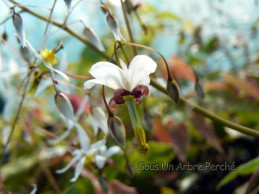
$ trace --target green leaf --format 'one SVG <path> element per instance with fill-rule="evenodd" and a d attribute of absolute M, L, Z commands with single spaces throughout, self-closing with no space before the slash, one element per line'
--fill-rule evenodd
<path fill-rule="evenodd" d="M 178 16 L 170 12 L 163 12 L 156 14 L 155 18 L 156 17 L 158 19 L 168 19 L 176 21 L 179 21 L 180 19 Z"/>
<path fill-rule="evenodd" d="M 246 175 L 248 175 L 254 172 L 258 168 L 259 164 L 259 157 L 256 158 L 251 160 L 250 161 L 243 164 L 239 166 L 236 170 L 231 172 L 224 177 L 218 184 L 217 186 L 217 190 L 221 189 L 220 188 L 236 178 L 236 177 Z"/>

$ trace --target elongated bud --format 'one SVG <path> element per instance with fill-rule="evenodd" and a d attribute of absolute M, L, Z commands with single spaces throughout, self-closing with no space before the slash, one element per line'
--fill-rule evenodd
<path fill-rule="evenodd" d="M 21 45 L 20 50 L 20 52 L 23 59 L 28 63 L 30 63 L 31 57 L 31 55 L 29 49 L 26 47 L 22 47 Z"/>
<path fill-rule="evenodd" d="M 7 33 L 5 31 L 1 36 L 4 41 L 7 41 L 8 37 Z"/>
<path fill-rule="evenodd" d="M 107 18 L 107 22 L 116 40 L 121 41 L 121 40 L 125 40 L 121 33 L 117 19 L 110 13 L 108 13 L 106 20 Z"/>
<path fill-rule="evenodd" d="M 64 0 L 65 3 L 67 7 L 67 9 L 70 9 L 71 4 L 72 0 Z"/>
<path fill-rule="evenodd" d="M 75 120 L 73 109 L 73 108 L 70 101 L 66 95 L 62 93 L 57 93 L 55 96 L 55 102 L 57 107 L 61 113 L 65 118 L 70 120 L 73 121 Z"/>
<path fill-rule="evenodd" d="M 200 98 L 204 99 L 205 95 L 204 90 L 200 83 L 198 82 L 200 81 L 196 81 L 195 86 L 195 90 L 197 94 Z"/>
<path fill-rule="evenodd" d="M 167 82 L 167 90 L 170 97 L 175 103 L 178 103 L 180 96 L 179 88 L 176 81 L 171 78 L 169 78 Z"/>
<path fill-rule="evenodd" d="M 26 46 L 25 41 L 25 33 L 23 27 L 23 21 L 21 16 L 20 15 L 20 14 L 14 12 L 14 9 L 13 11 L 13 17 L 12 15 L 13 24 L 15 28 L 18 38 L 22 46 L 24 47 Z"/>
<path fill-rule="evenodd" d="M 126 131 L 124 125 L 122 121 L 119 117 L 115 116 L 109 116 L 107 124 L 113 139 L 120 145 L 124 148 L 125 148 Z"/>
<path fill-rule="evenodd" d="M 85 27 L 83 31 L 84 34 L 88 40 L 90 42 L 95 46 L 101 51 L 105 51 L 105 49 L 101 42 L 99 38 L 93 30 L 89 28 Z"/>

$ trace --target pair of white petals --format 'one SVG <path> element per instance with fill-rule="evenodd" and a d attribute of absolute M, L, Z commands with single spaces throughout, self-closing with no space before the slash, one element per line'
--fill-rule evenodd
<path fill-rule="evenodd" d="M 95 78 L 90 80 L 89 80 L 84 83 L 84 87 L 86 90 L 91 88 L 97 84 L 104 85 L 115 90 L 122 88 L 131 91 L 138 85 L 147 85 L 150 83 L 150 79 L 149 75 L 155 72 L 157 65 L 155 61 L 151 58 L 145 55 L 138 55 L 133 58 L 128 68 L 125 63 L 121 59 L 120 62 L 121 68 L 112 63 L 108 62 L 99 62 L 93 65 L 89 71 L 89 73 Z"/>

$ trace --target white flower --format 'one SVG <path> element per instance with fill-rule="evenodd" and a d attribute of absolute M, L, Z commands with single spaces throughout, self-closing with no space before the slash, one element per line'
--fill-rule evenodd
<path fill-rule="evenodd" d="M 88 148 L 82 149 L 78 149 L 73 152 L 73 158 L 69 163 L 67 166 L 62 169 L 56 172 L 60 174 L 65 172 L 76 163 L 77 163 L 75 170 L 74 177 L 69 181 L 74 182 L 78 179 L 80 175 L 82 170 L 83 170 L 86 159 L 90 164 L 90 162 L 94 162 L 99 169 L 103 168 L 108 158 L 115 154 L 120 154 L 122 153 L 121 149 L 117 146 L 113 146 L 108 149 L 107 149 L 106 145 L 106 141 L 107 140 L 103 139 L 91 145 L 88 142 L 87 147 Z"/>
<path fill-rule="evenodd" d="M 138 85 L 149 85 L 150 81 L 149 75 L 155 71 L 157 66 L 156 62 L 149 57 L 145 55 L 138 55 L 133 58 L 128 68 L 125 63 L 121 59 L 120 62 L 121 68 L 109 62 L 99 62 L 93 65 L 89 71 L 94 78 L 94 79 L 89 80 L 84 83 L 84 89 L 90 89 L 96 84 L 104 85 L 115 90 L 118 89 L 125 89 L 131 91 Z"/>

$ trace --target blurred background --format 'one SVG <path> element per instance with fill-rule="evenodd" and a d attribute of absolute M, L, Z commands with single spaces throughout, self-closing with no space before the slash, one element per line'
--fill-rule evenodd
<path fill-rule="evenodd" d="M 8 153 L 4 156 L 1 148 L 1 156 L 4 160 L 1 165 L 0 188 L 3 192 L 22 193 L 29 193 L 32 188 L 31 184 L 37 184 L 37 193 L 95 193 L 104 192 L 107 187 L 111 193 L 243 193 L 247 190 L 255 193 L 259 152 L 257 139 L 245 135 L 200 116 L 187 106 L 172 104 L 170 99 L 151 87 L 149 95 L 139 107 L 150 146 L 149 152 L 145 155 L 139 153 L 136 148 L 129 118 L 125 105 L 120 106 L 116 113 L 122 117 L 127 130 L 127 150 L 130 166 L 126 165 L 124 155 L 116 155 L 109 159 L 101 174 L 93 165 L 87 165 L 81 177 L 74 183 L 68 182 L 74 172 L 73 168 L 63 174 L 56 174 L 55 171 L 65 166 L 71 159 L 67 141 L 53 145 L 49 144 L 48 140 L 63 133 L 66 127 L 54 105 L 54 92 L 49 79 L 44 79 L 36 85 L 34 77 L 31 82 Z M 193 0 L 182 1 L 172 0 L 143 0 L 141 1 L 132 1 L 133 5 L 141 3 L 137 10 L 129 15 L 136 42 L 156 49 L 163 54 L 169 63 L 171 73 L 180 86 L 181 95 L 222 117 L 254 129 L 259 129 L 259 0 L 203 0 L 199 1 Z M 19 48 L 11 18 L 10 8 L 13 4 L 7 0 L 0 0 L 0 35 L 7 35 L 6 41 L 0 42 L 0 112 L 1 146 L 5 142 L 19 103 L 18 89 L 27 72 L 27 63 L 20 59 Z M 36 50 L 55 48 L 62 40 L 64 47 L 57 55 L 58 60 L 57 69 L 68 73 L 89 76 L 88 71 L 92 64 L 105 59 L 78 40 L 61 29 L 50 24 L 48 38 L 44 37 L 45 22 L 25 12 L 21 12 L 27 39 Z M 106 17 L 98 5 L 100 0 L 72 0 L 73 9 L 67 21 L 68 26 L 80 35 L 84 36 L 82 22 L 88 27 L 93 29 L 100 38 L 109 56 L 113 53 L 114 38 L 106 21 Z M 231 170 L 178 170 L 170 171 L 154 170 L 138 171 L 140 161 L 151 165 L 165 163 L 176 167 L 180 164 L 204 165 L 208 162 L 212 164 L 234 163 L 238 172 L 224 181 L 222 179 L 229 174 Z M 68 96 L 75 110 L 84 99 L 83 80 L 72 79 L 70 84 L 62 82 L 58 87 Z M 38 13 L 47 17 L 54 0 L 20 0 L 19 3 Z M 129 41 L 121 7 L 116 0 L 103 1 L 118 19 L 123 36 Z M 158 69 L 153 77 L 165 86 L 166 69 L 157 55 L 146 50 L 138 49 L 140 53 L 149 55 L 158 62 Z M 98 88 L 91 102 L 88 104 L 80 121 L 86 129 L 92 128 L 87 121 L 91 106 L 103 105 Z M 63 0 L 57 0 L 52 19 L 62 23 L 66 14 L 66 5 Z M 196 80 L 195 71 L 206 94 L 204 99 L 199 98 L 194 89 Z M 77 146 L 73 133 L 66 140 Z M 108 145 L 116 145 L 112 139 L 108 138 Z M 131 54 L 131 48 L 126 47 L 126 52 Z M 237 169 L 241 164 L 245 167 Z M 112 91 L 108 91 L 109 97 Z"/>

